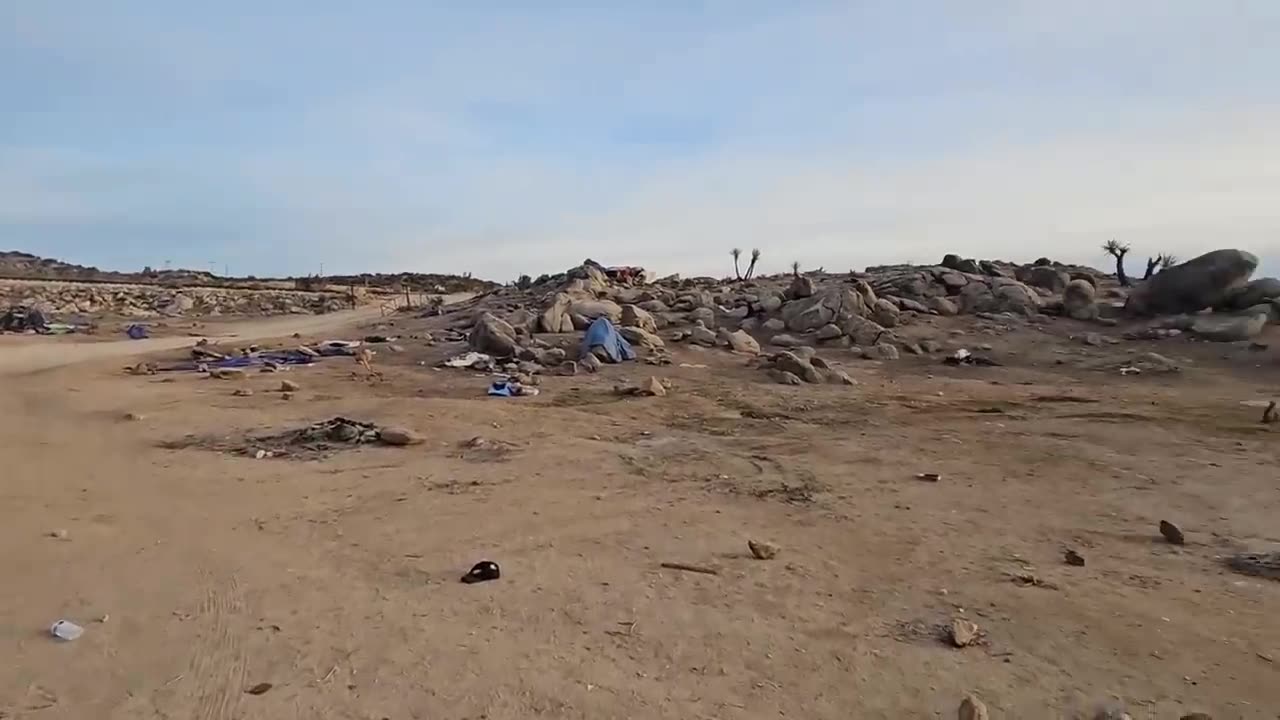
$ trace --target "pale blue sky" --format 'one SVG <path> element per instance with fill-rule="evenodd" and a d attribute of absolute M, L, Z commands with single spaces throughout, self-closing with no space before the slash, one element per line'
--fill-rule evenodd
<path fill-rule="evenodd" d="M 1186 257 L 1223 245 L 1250 249 L 1272 264 L 1280 249 L 1280 3 L 1276 0 L 905 0 L 901 2 L 733 1 L 566 3 L 293 0 L 184 3 L 132 0 L 3 0 L 0 21 L 0 249 L 19 249 L 117 269 L 172 263 L 258 275 L 369 270 L 467 271 L 501 280 L 562 269 L 586 257 L 691 274 L 728 272 L 730 247 L 762 248 L 766 270 L 780 271 L 793 261 L 840 270 L 893 261 L 936 261 L 945 253 L 1029 260 L 1042 255 L 1106 265 L 1096 246 L 1113 236 L 1133 243 L 1135 256 L 1170 251 Z"/>

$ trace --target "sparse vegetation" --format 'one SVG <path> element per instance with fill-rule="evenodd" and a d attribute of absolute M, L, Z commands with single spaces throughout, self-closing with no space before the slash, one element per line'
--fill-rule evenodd
<path fill-rule="evenodd" d="M 1125 271 L 1124 264 L 1125 257 L 1131 249 L 1129 245 L 1118 241 L 1113 238 L 1102 245 L 1103 251 L 1115 258 L 1117 279 L 1121 285 L 1127 287 L 1131 284 Z"/>
<path fill-rule="evenodd" d="M 523 290 L 527 290 L 532 287 L 534 283 L 532 278 L 527 274 L 521 274 L 514 284 L 517 289 Z"/>
<path fill-rule="evenodd" d="M 1149 257 L 1146 264 L 1146 269 L 1143 278 L 1144 280 L 1149 279 L 1157 270 L 1164 270 L 1179 263 L 1178 258 L 1172 254 L 1162 253 L 1153 258 Z"/>
<path fill-rule="evenodd" d="M 731 250 L 731 255 L 734 261 L 735 278 L 740 282 L 743 278 L 741 274 L 739 262 L 742 251 L 741 249 L 736 247 Z"/>
<path fill-rule="evenodd" d="M 746 273 L 743 279 L 750 279 L 753 275 L 759 259 L 761 255 L 761 251 L 757 248 L 752 250 L 751 255 L 750 262 Z"/>
<path fill-rule="evenodd" d="M 792 272 L 793 276 L 799 276 L 800 272 L 800 265 L 799 261 L 793 261 L 791 265 Z"/>

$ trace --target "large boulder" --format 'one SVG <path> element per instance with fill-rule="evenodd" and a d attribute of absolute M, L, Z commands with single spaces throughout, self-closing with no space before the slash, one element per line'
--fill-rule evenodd
<path fill-rule="evenodd" d="M 811 297 L 815 294 L 815 285 L 813 279 L 805 275 L 795 275 L 792 280 L 790 287 L 787 293 L 788 297 L 792 299 L 799 299 Z"/>
<path fill-rule="evenodd" d="M 1079 320 L 1092 320 L 1097 316 L 1098 311 L 1095 305 L 1095 287 L 1085 280 L 1073 280 L 1065 286 L 1063 293 L 1063 313 L 1067 316 Z"/>
<path fill-rule="evenodd" d="M 665 347 L 665 343 L 658 335 L 643 328 L 634 326 L 624 326 L 618 328 L 619 334 L 630 343 L 635 346 L 651 349 L 661 349 Z"/>
<path fill-rule="evenodd" d="M 862 346 L 873 345 L 884 338 L 893 336 L 884 327 L 872 320 L 861 316 L 852 316 L 845 319 L 840 328 L 851 340 L 855 345 Z"/>
<path fill-rule="evenodd" d="M 953 316 L 957 314 L 958 309 L 952 301 L 945 297 L 935 296 L 926 299 L 925 303 L 929 310 L 941 316 Z"/>
<path fill-rule="evenodd" d="M 1138 315 L 1151 315 L 1195 312 L 1221 304 L 1233 291 L 1245 284 L 1257 266 L 1259 260 L 1252 253 L 1233 249 L 1223 249 L 1210 252 L 1159 272 L 1130 292 L 1125 308 L 1128 313 Z"/>
<path fill-rule="evenodd" d="M 832 323 L 839 324 L 849 317 L 866 315 L 867 309 L 861 296 L 844 288 L 829 288 L 813 297 L 789 302 L 782 308 L 782 318 L 787 328 L 797 332 L 804 332 L 817 329 Z"/>
<path fill-rule="evenodd" d="M 620 322 L 622 314 L 622 308 L 616 303 L 609 300 L 586 298 L 572 300 L 569 311 L 572 315 L 577 315 L 592 321 L 601 317 L 606 317 L 612 322 L 616 324 Z"/>
<path fill-rule="evenodd" d="M 996 277 L 992 281 L 992 289 L 995 300 L 996 306 L 992 312 L 1012 312 L 1027 315 L 1033 315 L 1040 311 L 1041 303 L 1040 296 L 1028 286 L 1014 280 Z"/>
<path fill-rule="evenodd" d="M 1055 293 L 1061 292 L 1070 281 L 1070 275 L 1066 272 L 1057 269 L 1050 266 L 1037 265 L 1024 270 L 1021 279 L 1028 285 L 1045 289 Z"/>
<path fill-rule="evenodd" d="M 872 319 L 877 323 L 885 327 L 893 327 L 897 326 L 899 319 L 899 309 L 892 303 L 886 299 L 882 298 L 877 300 L 872 309 Z"/>
<path fill-rule="evenodd" d="M 654 316 L 647 311 L 635 305 L 622 305 L 621 322 L 622 326 L 639 328 L 650 333 L 655 333 L 658 328 Z"/>
<path fill-rule="evenodd" d="M 566 293 L 557 293 L 553 298 L 551 303 L 539 317 L 539 326 L 543 332 L 553 333 L 572 332 L 574 329 L 569 310 L 573 299 Z"/>
<path fill-rule="evenodd" d="M 477 318 L 470 334 L 469 342 L 472 349 L 497 357 L 502 358 L 515 356 L 519 349 L 514 328 L 509 324 L 488 312 L 484 312 Z"/>
<path fill-rule="evenodd" d="M 1243 310 L 1272 300 L 1280 296 L 1280 279 L 1268 277 L 1254 280 L 1230 293 L 1226 298 L 1223 304 L 1225 309 L 1234 310 Z"/>
<path fill-rule="evenodd" d="M 1217 342 L 1238 342 L 1252 339 L 1262 332 L 1270 317 L 1266 311 L 1250 315 L 1223 315 L 1213 314 L 1195 317 L 1190 328 L 1191 332 L 1200 339 Z"/>

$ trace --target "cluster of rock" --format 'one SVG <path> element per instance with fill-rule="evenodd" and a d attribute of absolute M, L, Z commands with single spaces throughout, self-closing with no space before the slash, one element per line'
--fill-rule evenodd
<path fill-rule="evenodd" d="M 1043 258 L 1027 265 L 971 260 L 948 254 L 938 266 L 884 266 L 847 274 L 798 274 L 741 281 L 671 277 L 651 283 L 618 281 L 592 260 L 529 289 L 505 288 L 485 296 L 468 320 L 472 348 L 496 357 L 550 367 L 574 360 L 539 336 L 581 332 L 599 318 L 607 318 L 633 346 L 661 357 L 667 342 L 681 342 L 753 356 L 760 355 L 764 344 L 793 351 L 768 356 L 767 365 L 779 381 L 824 382 L 834 376 L 809 351 L 813 348 L 841 348 L 872 359 L 893 360 L 903 351 L 919 354 L 933 350 L 899 338 L 894 330 L 925 316 L 974 315 L 989 319 L 1021 317 L 1049 321 L 1051 315 L 1115 325 L 1118 317 L 1173 313 L 1185 314 L 1158 318 L 1149 332 L 1161 338 L 1187 331 L 1207 340 L 1247 340 L 1280 315 L 1280 281 L 1269 278 L 1248 283 L 1258 259 L 1243 251 L 1219 250 L 1164 270 L 1134 288 L 1121 288 L 1113 276 L 1085 267 L 1059 264 Z"/>
<path fill-rule="evenodd" d="M 331 312 L 351 306 L 349 299 L 340 294 L 277 290 L 252 290 L 198 287 L 175 289 L 156 286 L 50 282 L 0 281 L 0 307 L 18 305 L 39 308 L 47 317 L 64 318 L 104 314 L 126 317 L 246 315 L 265 315 Z"/>

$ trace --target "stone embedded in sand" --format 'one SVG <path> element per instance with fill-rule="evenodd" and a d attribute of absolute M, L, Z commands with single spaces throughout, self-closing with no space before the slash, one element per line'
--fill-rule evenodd
<path fill-rule="evenodd" d="M 1206 713 L 1200 712 L 1194 712 L 1181 716 L 1180 720 L 1213 720 L 1212 716 Z"/>
<path fill-rule="evenodd" d="M 1064 287 L 1062 305 L 1064 314 L 1071 318 L 1079 320 L 1091 320 L 1096 318 L 1099 312 L 1095 302 L 1096 290 L 1094 285 L 1084 280 L 1073 280 Z"/>
<path fill-rule="evenodd" d="M 1270 319 L 1269 311 L 1234 316 L 1210 315 L 1195 317 L 1189 330 L 1200 339 L 1216 342 L 1239 342 L 1252 339 L 1261 333 Z"/>
<path fill-rule="evenodd" d="M 804 359 L 792 352 L 784 351 L 774 356 L 773 364 L 775 368 L 781 371 L 795 375 L 809 383 L 821 383 L 823 379 L 821 372 L 818 368 L 814 367 L 810 360 Z"/>
<path fill-rule="evenodd" d="M 247 375 L 243 369 L 235 368 L 212 368 L 208 370 L 210 378 L 225 380 L 243 380 Z"/>
<path fill-rule="evenodd" d="M 403 446 L 421 443 L 424 440 L 418 435 L 409 429 L 400 427 L 387 427 L 379 429 L 378 438 L 384 444 L 395 446 Z"/>
<path fill-rule="evenodd" d="M 1178 526 L 1166 520 L 1160 521 L 1159 529 L 1161 534 L 1165 540 L 1172 544 L 1181 545 L 1185 544 L 1185 536 Z"/>
<path fill-rule="evenodd" d="M 798 386 L 803 384 L 803 380 L 798 376 L 793 373 L 774 368 L 769 371 L 770 377 L 776 382 L 780 384 Z"/>
<path fill-rule="evenodd" d="M 234 390 L 232 394 L 237 397 L 247 397 L 253 395 L 253 390 L 248 388 L 239 388 Z"/>
<path fill-rule="evenodd" d="M 928 298 L 924 301 L 929 310 L 941 316 L 953 316 L 958 313 L 958 309 L 954 303 L 947 298 L 938 296 Z"/>
<path fill-rule="evenodd" d="M 854 386 L 858 385 L 857 381 L 847 374 L 849 373 L 842 370 L 831 370 L 828 375 L 828 380 L 833 383 L 842 384 L 848 386 Z"/>
<path fill-rule="evenodd" d="M 894 346 L 886 343 L 881 343 L 873 346 L 872 351 L 877 359 L 886 360 L 898 360 L 900 356 L 898 349 Z"/>
<path fill-rule="evenodd" d="M 723 330 L 721 332 L 721 339 L 727 342 L 731 349 L 735 352 L 752 355 L 758 355 L 760 351 L 759 343 L 750 335 L 744 331 L 740 330 L 731 333 Z"/>
<path fill-rule="evenodd" d="M 779 545 L 764 541 L 749 540 L 748 543 L 749 550 L 756 559 L 767 560 L 775 558 L 780 551 Z"/>
<path fill-rule="evenodd" d="M 141 414 L 133 412 L 126 412 L 123 416 L 124 420 L 133 422 L 145 420 L 145 416 Z"/>
<path fill-rule="evenodd" d="M 708 346 L 715 346 L 717 341 L 716 333 L 701 324 L 697 324 L 690 329 L 689 334 L 690 341 L 697 344 Z"/>
<path fill-rule="evenodd" d="M 600 370 L 602 364 L 598 357 L 591 353 L 586 353 L 578 360 L 578 365 L 581 370 L 590 373 L 594 373 Z"/>
<path fill-rule="evenodd" d="M 989 713 L 984 703 L 972 695 L 967 695 L 960 704 L 957 715 L 958 720 L 989 720 Z"/>
<path fill-rule="evenodd" d="M 297 382 L 289 380 L 282 380 L 280 386 L 280 392 L 295 392 L 300 390 L 300 386 Z"/>
<path fill-rule="evenodd" d="M 963 618 L 955 618 L 952 622 L 950 628 L 950 639 L 954 646 L 958 648 L 964 648 L 974 643 L 979 638 L 979 627 L 974 623 Z"/>

